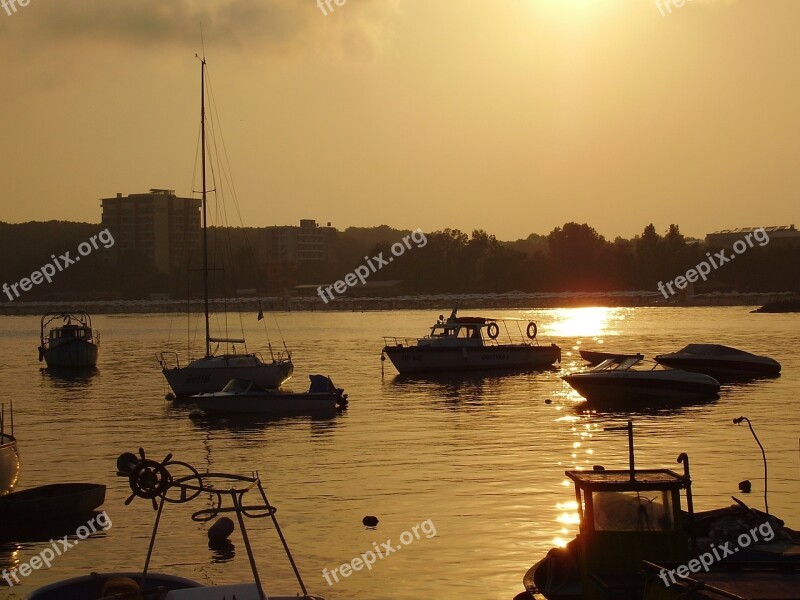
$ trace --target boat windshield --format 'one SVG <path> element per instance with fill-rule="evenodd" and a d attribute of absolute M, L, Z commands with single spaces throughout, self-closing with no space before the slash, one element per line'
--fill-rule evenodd
<path fill-rule="evenodd" d="M 622 371 L 630 369 L 642 360 L 640 357 L 613 357 L 615 358 L 610 358 L 603 361 L 593 368 L 592 371 L 611 371 L 620 370 Z"/>
<path fill-rule="evenodd" d="M 674 523 L 671 496 L 668 491 L 651 491 L 646 492 L 593 492 L 593 498 L 594 522 L 596 531 L 669 531 L 674 530 Z"/>
<path fill-rule="evenodd" d="M 230 393 L 260 392 L 264 392 L 263 388 L 253 381 L 245 379 L 231 379 L 225 386 L 222 391 Z"/>

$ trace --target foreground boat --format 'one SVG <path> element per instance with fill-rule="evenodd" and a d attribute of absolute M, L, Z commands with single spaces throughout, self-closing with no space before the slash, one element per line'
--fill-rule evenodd
<path fill-rule="evenodd" d="M 634 368 L 644 360 L 643 354 L 626 358 L 609 358 L 592 368 L 585 371 L 565 375 L 561 378 L 589 401 L 606 403 L 648 401 L 683 401 L 698 400 L 717 397 L 721 384 L 710 376 L 674 369 L 646 370 Z"/>
<path fill-rule="evenodd" d="M 771 358 L 754 354 L 731 347 L 717 344 L 690 344 L 677 352 L 655 356 L 656 362 L 674 368 L 697 373 L 702 373 L 716 378 L 731 379 L 746 379 L 762 377 L 775 377 L 780 374 L 781 364 Z"/>
<path fill-rule="evenodd" d="M 335 411 L 336 409 L 347 405 L 348 401 L 343 389 L 336 388 L 329 377 L 321 375 L 309 375 L 310 385 L 308 391 L 299 393 L 283 390 L 267 390 L 252 381 L 244 379 L 233 379 L 219 392 L 195 395 L 190 398 L 201 409 L 209 415 L 241 414 L 287 414 L 298 413 L 309 414 Z"/>
<path fill-rule="evenodd" d="M 195 360 L 190 360 L 186 366 L 182 366 L 175 352 L 162 352 L 156 355 L 164 376 L 176 397 L 184 397 L 196 394 L 220 391 L 232 379 L 248 379 L 267 389 L 277 388 L 291 377 L 294 369 L 290 353 L 274 355 L 270 346 L 271 361 L 267 362 L 257 353 L 235 353 L 235 344 L 245 345 L 245 339 L 219 338 L 212 337 L 210 327 L 209 304 L 209 288 L 207 195 L 206 166 L 206 118 L 205 109 L 206 61 L 201 60 L 201 142 L 202 200 L 203 287 L 205 330 L 205 353 L 203 357 Z M 218 354 L 212 351 L 212 344 L 234 344 L 234 351 Z"/>
<path fill-rule="evenodd" d="M 477 317 L 458 317 L 455 308 L 447 320 L 442 315 L 431 328 L 430 334 L 411 343 L 406 340 L 402 343 L 395 337 L 385 337 L 382 354 L 386 354 L 400 374 L 417 373 L 434 373 L 456 371 L 506 370 L 519 369 L 539 369 L 551 367 L 561 359 L 561 350 L 557 345 L 543 346 L 538 345 L 536 323 L 532 321 L 527 323 L 525 334 L 529 340 L 514 342 L 508 330 L 508 323 L 517 324 L 521 339 L 524 337 L 520 326 L 521 320 Z M 499 343 L 500 324 L 504 325 L 509 338 L 509 343 Z"/>
<path fill-rule="evenodd" d="M 13 434 L 13 403 L 8 416 L 10 421 L 9 433 L 7 433 L 6 428 L 7 423 L 5 410 L 4 406 L 0 406 L 0 497 L 10 493 L 14 488 L 18 482 L 20 470 L 20 461 L 17 441 Z"/>
<path fill-rule="evenodd" d="M 97 364 L 99 343 L 97 334 L 92 328 L 90 315 L 83 311 L 46 313 L 41 317 L 40 332 L 39 361 L 45 361 L 49 369 L 83 369 L 94 368 Z M 51 327 L 51 323 L 58 320 L 64 321 L 62 325 Z"/>
<path fill-rule="evenodd" d="M 606 470 L 599 465 L 591 471 L 566 471 L 566 476 L 574 482 L 580 532 L 566 547 L 552 549 L 524 575 L 523 584 L 526 590 L 518 599 L 531 599 L 539 593 L 549 600 L 658 600 L 686 598 L 798 598 L 777 593 L 780 587 L 767 578 L 753 581 L 762 594 L 756 596 L 720 595 L 700 595 L 702 588 L 668 587 L 658 578 L 658 585 L 642 574 L 646 563 L 681 565 L 699 563 L 695 557 L 715 546 L 736 548 L 743 533 L 773 531 L 775 536 L 763 541 L 775 543 L 768 547 L 742 547 L 730 561 L 755 561 L 762 564 L 796 566 L 800 539 L 778 519 L 740 504 L 734 507 L 699 513 L 694 512 L 688 455 L 681 453 L 676 461 L 684 466 L 682 475 L 668 469 L 637 469 L 635 465 L 632 422 L 626 426 L 605 429 L 628 431 L 629 468 L 625 470 Z M 681 509 L 682 497 L 686 500 L 687 511 Z M 728 572 L 728 581 L 739 577 Z"/>
<path fill-rule="evenodd" d="M 147 600 L 198 600 L 230 598 L 269 600 L 322 600 L 308 593 L 275 516 L 276 508 L 269 504 L 265 490 L 257 473 L 250 476 L 225 473 L 200 473 L 189 464 L 173 460 L 170 454 L 161 463 L 147 458 L 144 450 L 140 448 L 138 456 L 130 453 L 122 454 L 117 461 L 118 475 L 126 477 L 132 492 L 125 504 L 137 497 L 149 500 L 157 512 L 148 550 L 142 571 L 126 571 L 91 575 L 68 579 L 42 587 L 28 596 L 29 600 L 95 600 L 99 598 L 133 598 Z M 204 506 L 209 497 L 214 499 L 210 508 L 202 508 L 191 515 L 196 522 L 207 522 L 224 513 L 234 513 L 253 574 L 253 581 L 231 585 L 204 585 L 195 581 L 167 574 L 148 572 L 164 508 L 169 504 L 184 504 L 199 498 Z M 256 564 L 246 526 L 246 519 L 268 518 L 272 521 L 300 588 L 298 595 L 267 595 Z M 173 476 L 178 471 L 188 472 L 186 476 Z"/>

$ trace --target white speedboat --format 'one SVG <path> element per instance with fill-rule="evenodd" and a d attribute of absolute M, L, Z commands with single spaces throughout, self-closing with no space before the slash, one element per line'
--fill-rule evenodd
<path fill-rule="evenodd" d="M 536 340 L 537 328 L 535 321 L 527 322 L 524 335 L 519 319 L 499 319 L 479 317 L 457 317 L 455 308 L 448 319 L 441 316 L 432 327 L 429 335 L 410 342 L 406 340 L 401 341 L 396 337 L 385 337 L 383 352 L 401 374 L 412 373 L 429 373 L 455 371 L 473 371 L 507 369 L 532 369 L 549 367 L 561 360 L 561 349 L 556 345 L 540 346 Z M 521 339 L 515 343 L 509 332 L 508 323 L 516 324 Z M 499 343 L 498 338 L 502 324 L 508 336 L 508 343 Z"/>
<path fill-rule="evenodd" d="M 634 369 L 644 358 L 643 354 L 630 357 L 622 357 L 609 358 L 589 370 L 566 375 L 561 377 L 582 396 L 588 400 L 598 402 L 619 402 L 645 400 L 676 401 L 697 400 L 716 397 L 720 389 L 720 385 L 718 381 L 707 375 L 692 373 L 676 369 Z"/>
<path fill-rule="evenodd" d="M 10 435 L 6 430 L 6 417 L 4 409 L 0 407 L 0 496 L 11 493 L 18 482 L 20 470 L 20 461 L 17 441 L 13 434 L 13 405 L 9 417 L 10 415 Z"/>
<path fill-rule="evenodd" d="M 322 375 L 310 375 L 310 386 L 307 392 L 294 392 L 286 390 L 265 389 L 254 382 L 244 379 L 233 379 L 219 392 L 194 395 L 190 399 L 201 409 L 209 415 L 234 414 L 298 414 L 330 413 L 341 407 L 346 406 L 348 402 L 343 390 L 335 387 L 330 378 Z"/>
<path fill-rule="evenodd" d="M 87 312 L 80 311 L 73 312 L 46 313 L 41 317 L 40 332 L 39 361 L 45 361 L 48 367 L 54 369 L 80 369 L 95 368 L 97 361 L 99 344 L 98 335 L 92 328 L 91 319 Z M 50 327 L 53 321 L 61 320 L 63 324 L 54 327 Z"/>
<path fill-rule="evenodd" d="M 245 346 L 245 337 L 236 339 L 211 336 L 209 309 L 209 275 L 207 234 L 208 226 L 207 212 L 206 145 L 206 115 L 205 108 L 206 64 L 204 59 L 201 63 L 201 137 L 202 205 L 203 287 L 205 330 L 205 353 L 203 357 L 193 360 L 189 359 L 188 364 L 181 366 L 177 353 L 171 352 L 156 353 L 163 374 L 176 397 L 184 397 L 196 394 L 220 391 L 232 379 L 248 379 L 267 389 L 277 388 L 291 377 L 294 370 L 290 352 L 274 354 L 271 345 L 269 349 L 272 358 L 267 362 L 257 353 L 236 353 L 236 345 Z M 211 347 L 215 344 L 225 344 L 224 348 L 232 347 L 232 352 L 219 353 Z M 260 312 L 259 319 L 264 317 Z"/>
<path fill-rule="evenodd" d="M 718 344 L 690 344 L 677 352 L 655 356 L 656 362 L 670 367 L 726 379 L 768 377 L 774 377 L 779 375 L 781 370 L 781 364 L 771 358 L 757 355 L 738 349 Z"/>

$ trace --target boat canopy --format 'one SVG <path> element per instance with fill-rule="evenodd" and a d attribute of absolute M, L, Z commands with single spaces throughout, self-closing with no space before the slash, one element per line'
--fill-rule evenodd
<path fill-rule="evenodd" d="M 733 355 L 748 356 L 754 356 L 750 353 L 739 349 L 718 344 L 690 344 L 674 354 L 689 354 L 701 356 Z"/>
<path fill-rule="evenodd" d="M 608 358 L 589 370 L 593 372 L 604 371 L 622 371 L 629 370 L 644 359 L 644 355 L 638 355 L 625 357 L 621 356 Z"/>

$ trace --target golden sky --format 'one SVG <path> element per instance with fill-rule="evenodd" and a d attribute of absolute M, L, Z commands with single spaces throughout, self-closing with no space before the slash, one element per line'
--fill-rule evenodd
<path fill-rule="evenodd" d="M 295 224 L 304 217 L 340 227 L 386 224 L 407 229 L 482 228 L 506 240 L 548 231 L 568 221 L 588 222 L 607 237 L 636 235 L 652 221 L 660 232 L 676 221 L 685 234 L 699 236 L 720 228 L 795 223 L 800 187 L 800 0 L 687 0 L 681 8 L 672 0 L 634 0 L 348 0 L 324 15 L 314 0 L 33 0 L 10 15 L 0 8 L 0 171 L 3 185 L 1 221 L 58 219 L 100 222 L 99 198 L 161 187 L 191 193 L 198 133 L 200 21 L 216 100 L 244 220 L 247 225 Z"/>

